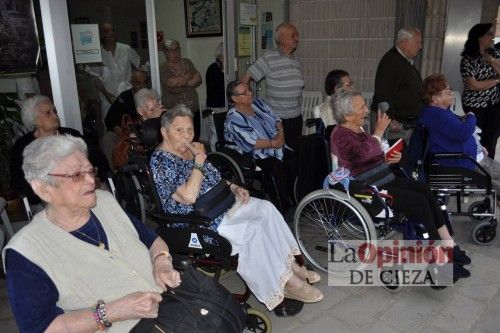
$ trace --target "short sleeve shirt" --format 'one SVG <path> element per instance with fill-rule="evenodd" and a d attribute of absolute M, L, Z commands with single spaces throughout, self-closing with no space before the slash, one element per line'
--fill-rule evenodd
<path fill-rule="evenodd" d="M 481 81 L 491 79 L 495 79 L 498 75 L 494 68 L 483 60 L 481 56 L 474 57 L 468 56 L 463 56 L 460 65 L 460 69 L 463 79 L 471 77 L 478 81 Z M 485 108 L 496 104 L 500 102 L 500 91 L 498 85 L 492 87 L 492 88 L 480 91 L 474 91 L 464 87 L 462 102 L 464 106 L 475 108 Z M 500 59 L 500 53 L 498 50 L 494 49 L 489 52 L 495 59 Z"/>
<path fill-rule="evenodd" d="M 286 119 L 298 117 L 301 113 L 301 101 L 302 91 L 304 87 L 301 64 L 295 55 L 288 57 L 279 50 L 274 50 L 266 53 L 261 57 L 249 68 L 249 72 L 254 80 L 258 82 L 266 77 L 266 90 L 267 94 L 266 99 L 272 110 L 282 119 Z"/>

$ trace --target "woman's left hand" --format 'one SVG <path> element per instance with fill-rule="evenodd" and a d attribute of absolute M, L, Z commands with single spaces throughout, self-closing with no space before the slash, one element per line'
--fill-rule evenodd
<path fill-rule="evenodd" d="M 235 195 L 239 202 L 240 201 L 242 204 L 246 204 L 248 202 L 249 198 L 249 191 L 235 184 L 231 184 L 230 187 L 231 190 Z"/>
<path fill-rule="evenodd" d="M 161 287 L 163 291 L 167 291 L 167 287 L 174 288 L 180 285 L 181 282 L 180 273 L 173 268 L 171 260 L 166 257 L 163 258 L 159 258 L 153 263 L 154 265 L 153 273 L 155 280 L 156 284 Z"/>
<path fill-rule="evenodd" d="M 396 151 L 392 153 L 392 155 L 388 158 L 387 159 L 387 163 L 390 164 L 395 164 L 400 162 L 402 156 L 401 152 Z"/>

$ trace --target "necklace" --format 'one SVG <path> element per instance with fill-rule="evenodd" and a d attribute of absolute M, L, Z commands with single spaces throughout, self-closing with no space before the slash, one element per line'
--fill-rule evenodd
<path fill-rule="evenodd" d="M 100 233 L 96 223 L 95 222 L 94 217 L 91 213 L 91 220 L 97 232 L 98 240 L 96 240 L 92 237 L 91 237 L 84 233 L 78 230 L 76 230 L 77 233 L 83 236 L 96 243 L 97 246 L 101 249 L 105 249 L 105 245 L 104 242 L 101 241 Z"/>

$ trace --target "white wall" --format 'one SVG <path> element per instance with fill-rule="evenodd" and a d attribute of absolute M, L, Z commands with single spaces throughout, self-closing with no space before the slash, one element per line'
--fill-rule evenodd
<path fill-rule="evenodd" d="M 205 73 L 209 65 L 215 61 L 215 50 L 219 43 L 223 40 L 222 36 L 189 38 L 186 37 L 184 7 L 184 0 L 156 0 L 155 4 L 157 28 L 158 31 L 163 31 L 165 39 L 175 39 L 179 41 L 181 48 L 181 56 L 185 58 L 189 58 L 202 76 L 203 82 L 197 89 L 200 103 L 204 102 L 206 99 Z M 159 60 L 160 64 L 164 62 L 165 58 L 163 52 L 159 52 Z"/>

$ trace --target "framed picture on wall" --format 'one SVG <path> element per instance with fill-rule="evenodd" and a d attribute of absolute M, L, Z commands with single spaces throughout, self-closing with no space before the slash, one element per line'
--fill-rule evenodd
<path fill-rule="evenodd" d="M 186 35 L 188 38 L 195 37 L 215 36 L 219 36 L 223 34 L 222 25 L 222 21 L 221 0 L 184 0 L 185 10 Z"/>

